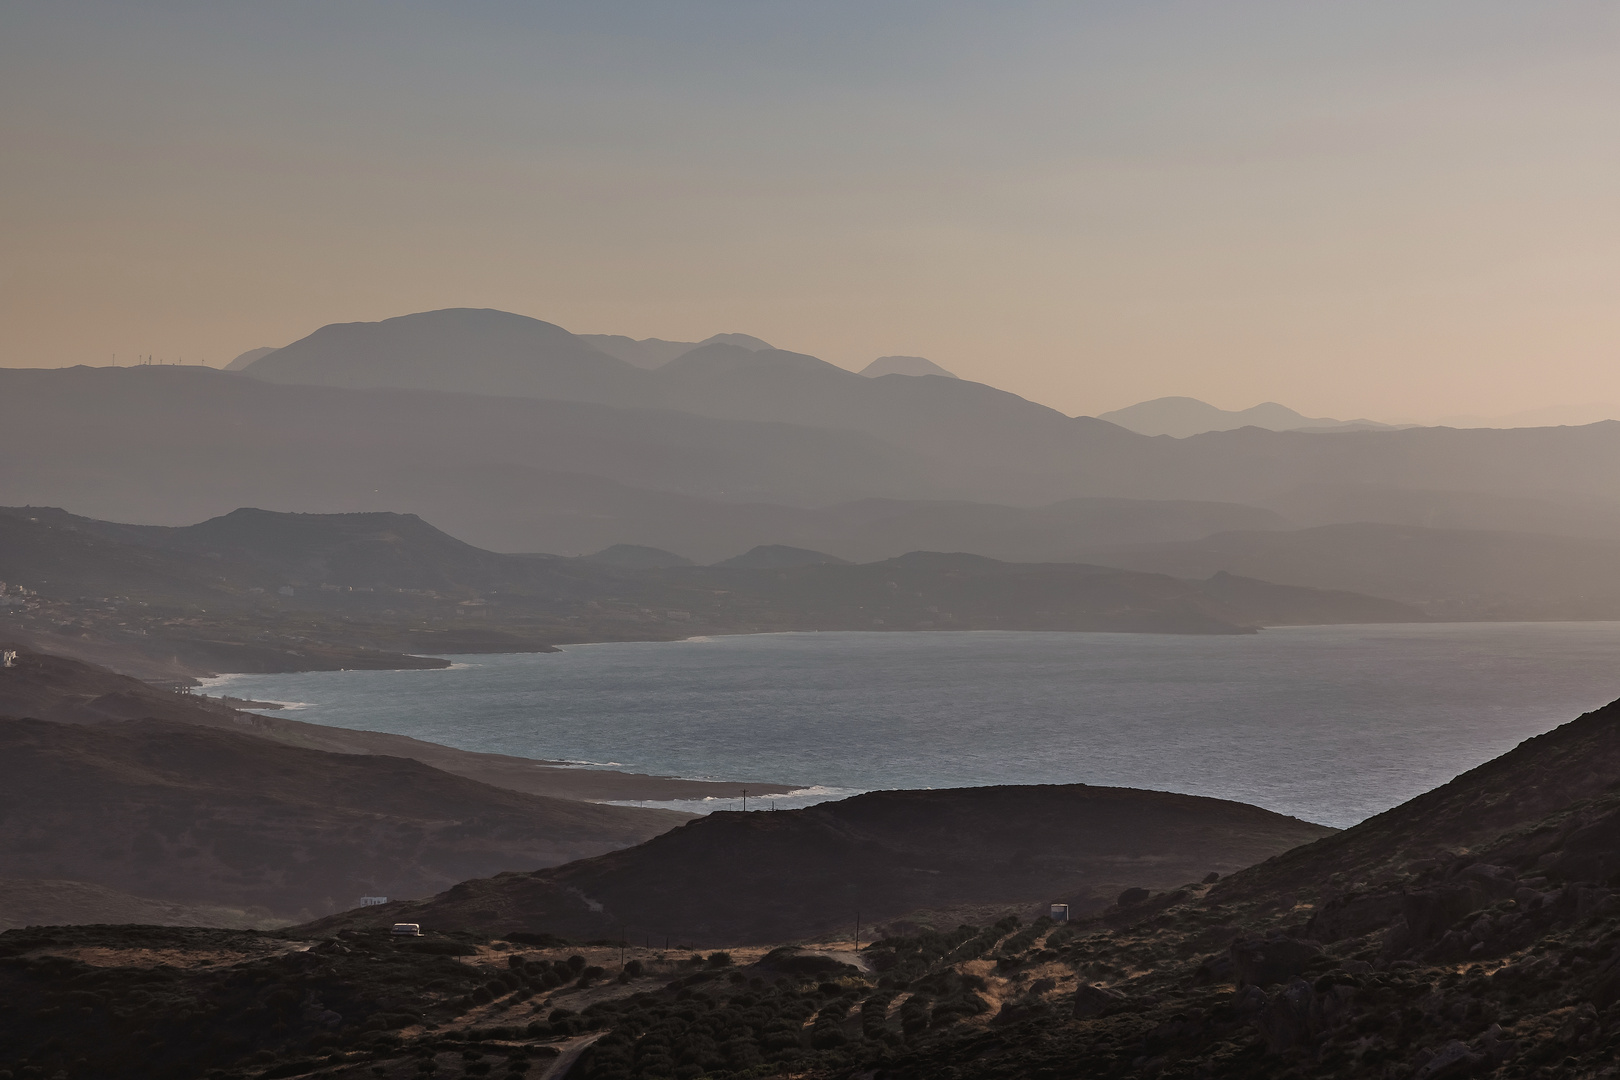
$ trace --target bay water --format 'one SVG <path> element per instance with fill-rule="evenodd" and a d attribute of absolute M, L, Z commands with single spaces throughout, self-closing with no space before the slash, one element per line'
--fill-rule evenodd
<path fill-rule="evenodd" d="M 459 748 L 691 778 L 794 783 L 801 789 L 774 804 L 796 806 L 872 789 L 1076 782 L 1167 790 L 1239 800 L 1340 828 L 1389 808 L 1620 695 L 1620 622 L 1339 626 L 1272 629 L 1246 636 L 993 632 L 843 632 L 727 636 L 668 642 L 575 645 L 556 653 L 457 656 L 451 669 L 221 676 L 206 691 L 291 705 L 286 715 L 310 722 L 406 735 Z M 732 800 L 654 804 L 701 810 L 736 808 Z"/>

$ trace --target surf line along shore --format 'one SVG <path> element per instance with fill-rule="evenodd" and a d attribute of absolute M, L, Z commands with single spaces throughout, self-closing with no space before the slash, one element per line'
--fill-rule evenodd
<path fill-rule="evenodd" d="M 410 758 L 434 767 L 497 787 L 560 798 L 594 802 L 650 803 L 693 803 L 705 800 L 735 800 L 774 797 L 805 791 L 810 785 L 778 782 L 716 781 L 640 774 L 618 770 L 583 767 L 562 762 L 464 750 L 401 735 L 328 726 L 254 713 L 238 713 L 239 723 L 259 735 L 300 746 L 340 753 L 385 755 Z"/>

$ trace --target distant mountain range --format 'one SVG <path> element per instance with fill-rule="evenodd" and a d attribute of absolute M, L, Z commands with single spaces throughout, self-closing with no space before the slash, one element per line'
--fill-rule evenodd
<path fill-rule="evenodd" d="M 1367 428 L 1280 431 L 1254 425 L 1175 438 L 1143 435 L 1103 419 L 1071 416 L 977 382 L 938 376 L 866 376 L 738 334 L 690 343 L 578 336 L 550 323 L 498 311 L 453 308 L 370 323 L 332 324 L 235 372 L 175 366 L 0 371 L 0 503 L 64 506 L 93 518 L 171 525 L 217 517 L 244 505 L 309 512 L 413 512 L 484 550 L 581 555 L 628 544 L 707 564 L 764 545 L 784 545 L 863 564 L 921 550 L 976 553 L 1003 561 L 1076 562 L 1144 545 L 1187 544 L 1215 535 L 1358 524 L 1620 539 L 1620 423 L 1519 429 Z M 1192 401 L 1193 414 L 1279 426 L 1328 424 L 1273 405 L 1231 414 Z M 1390 597 L 1448 605 L 1463 585 L 1454 577 Z M 1200 566 L 1272 581 L 1249 561 Z M 1327 588 L 1340 578 L 1288 579 Z"/>
<path fill-rule="evenodd" d="M 1144 435 L 1168 435 L 1175 438 L 1184 438 L 1208 432 L 1232 430 L 1249 426 L 1275 431 L 1311 430 L 1391 429 L 1398 426 L 1363 420 L 1342 421 L 1328 418 L 1310 418 L 1277 403 L 1268 402 L 1240 411 L 1223 410 L 1191 397 L 1162 397 L 1114 411 L 1099 414 L 1099 418 Z"/>
<path fill-rule="evenodd" d="M 1200 579 L 1223 570 L 1280 583 L 1351 591 L 1398 600 L 1421 608 L 1434 617 L 1459 620 L 1502 619 L 1620 619 L 1620 540 L 1498 531 L 1445 529 L 1367 522 L 1324 526 L 1292 531 L 1252 531 L 1220 533 L 1197 540 L 1093 551 L 1090 558 L 1102 564 Z"/>
<path fill-rule="evenodd" d="M 44 508 L 0 508 L 0 635 L 147 677 L 175 678 L 220 672 L 445 667 L 445 653 L 539 651 L 574 642 L 681 638 L 695 634 L 822 630 L 1014 629 L 1217 634 L 1251 633 L 1263 625 L 1421 621 L 1424 614 L 1398 602 L 1217 574 L 1202 582 L 1081 564 L 1008 563 L 969 554 L 923 552 L 857 565 L 820 553 L 775 544 L 704 568 L 656 549 L 621 545 L 589 558 L 497 554 L 460 542 L 409 514 L 285 515 L 247 508 L 183 529 L 102 522 Z"/>

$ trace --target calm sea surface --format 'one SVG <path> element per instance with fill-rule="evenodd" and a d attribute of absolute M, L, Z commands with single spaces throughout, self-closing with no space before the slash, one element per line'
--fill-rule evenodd
<path fill-rule="evenodd" d="M 678 642 L 580 645 L 552 654 L 460 657 L 446 670 L 226 676 L 210 682 L 209 692 L 297 704 L 287 715 L 316 723 L 397 733 L 466 749 L 697 778 L 794 782 L 812 790 L 779 801 L 786 807 L 869 789 L 1075 782 L 1153 788 L 1241 800 L 1318 822 L 1344 827 L 1385 809 L 1620 695 L 1620 623 L 1310 626 L 1232 637 L 1020 632 L 814 633 L 719 637 Z"/>

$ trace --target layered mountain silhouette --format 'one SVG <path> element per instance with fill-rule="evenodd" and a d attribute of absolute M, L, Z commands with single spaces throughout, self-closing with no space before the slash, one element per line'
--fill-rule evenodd
<path fill-rule="evenodd" d="M 1197 540 L 1092 552 L 1094 560 L 1106 564 L 1199 579 L 1223 570 L 1280 583 L 1346 590 L 1399 600 L 1422 608 L 1437 617 L 1456 619 L 1620 619 L 1620 540 L 1499 531 L 1440 529 L 1374 523 L 1354 523 L 1288 531 L 1248 531 L 1221 533 Z"/>
<path fill-rule="evenodd" d="M 1223 410 L 1194 398 L 1173 396 L 1154 399 L 1121 409 L 1099 414 L 1100 418 L 1144 435 L 1165 435 L 1181 438 L 1213 431 L 1225 431 L 1250 426 L 1276 431 L 1350 429 L 1388 429 L 1395 426 L 1366 420 L 1343 421 L 1329 418 L 1310 418 L 1275 402 L 1266 402 L 1244 410 Z"/>
<path fill-rule="evenodd" d="M 800 630 L 1001 629 L 1235 634 L 1270 625 L 1423 620 L 1419 610 L 1392 601 L 1220 575 L 1201 582 L 1081 564 L 1009 563 L 969 554 L 922 552 L 856 565 L 805 549 L 768 545 L 713 566 L 695 566 L 665 551 L 625 545 L 585 558 L 497 554 L 462 543 L 409 514 L 306 515 L 244 509 L 189 527 L 131 526 L 27 507 L 0 509 L 0 578 L 9 584 L 0 630 L 72 655 L 160 678 L 212 672 L 445 666 L 444 653 L 546 650 L 568 642 L 683 637 L 693 634 Z"/>
<path fill-rule="evenodd" d="M 648 371 L 552 324 L 503 312 L 457 309 L 328 327 L 255 360 L 242 374 L 180 367 L 0 371 L 0 503 L 62 506 L 99 518 L 169 525 L 201 520 L 244 506 L 319 512 L 387 510 L 415 513 L 486 549 L 582 554 L 631 543 L 707 564 L 759 545 L 782 544 L 861 562 L 922 550 L 966 551 L 1005 560 L 1072 561 L 1125 546 L 1198 540 L 1217 533 L 1367 522 L 1436 528 L 1620 538 L 1620 422 L 1575 428 L 1274 431 L 1252 426 L 1176 439 L 1141 435 L 1100 419 L 1070 416 L 976 382 L 938 377 L 868 377 L 733 334 L 691 344 Z M 1255 577 L 1247 563 L 1207 567 Z"/>

